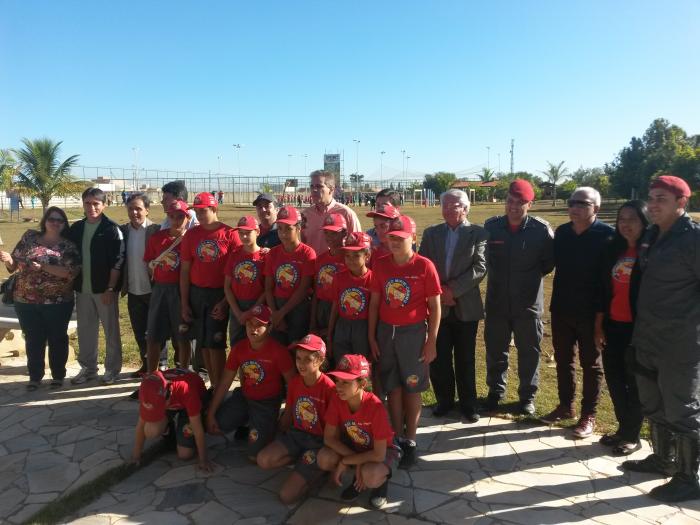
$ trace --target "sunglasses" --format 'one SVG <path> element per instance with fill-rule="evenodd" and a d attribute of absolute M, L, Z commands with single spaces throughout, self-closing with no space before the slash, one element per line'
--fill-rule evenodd
<path fill-rule="evenodd" d="M 567 206 L 570 208 L 586 208 L 594 206 L 595 205 L 591 202 L 580 200 L 569 199 L 568 201 L 567 199 Z"/>

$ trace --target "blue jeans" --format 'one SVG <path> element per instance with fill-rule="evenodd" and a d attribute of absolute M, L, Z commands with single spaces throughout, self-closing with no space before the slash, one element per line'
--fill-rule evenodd
<path fill-rule="evenodd" d="M 47 343 L 49 348 L 49 363 L 53 379 L 64 379 L 66 374 L 66 364 L 68 356 L 68 339 L 67 330 L 74 304 L 72 301 L 68 303 L 56 304 L 35 304 L 15 302 L 15 310 L 25 338 L 28 372 L 31 381 L 39 381 L 43 378 L 45 366 L 44 356 Z"/>

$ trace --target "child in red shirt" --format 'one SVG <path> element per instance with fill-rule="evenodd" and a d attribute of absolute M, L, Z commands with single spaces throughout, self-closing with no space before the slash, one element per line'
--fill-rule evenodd
<path fill-rule="evenodd" d="M 139 389 L 140 407 L 131 462 L 139 464 L 145 440 L 162 436 L 170 419 L 173 424 L 170 430 L 175 432 L 178 458 L 187 460 L 192 458 L 196 447 L 199 459 L 198 468 L 205 472 L 210 472 L 212 467 L 207 458 L 207 453 L 202 415 L 206 393 L 204 382 L 197 374 L 188 370 L 170 369 L 162 373 L 157 371 L 144 377 Z"/>
<path fill-rule="evenodd" d="M 277 218 L 278 232 L 281 244 L 272 248 L 266 258 L 264 270 L 265 280 L 265 294 L 267 303 L 272 313 L 273 337 L 286 344 L 300 339 L 309 332 L 310 314 L 310 302 L 309 293 L 313 279 L 316 254 L 312 247 L 301 242 L 301 214 L 293 206 L 284 206 L 279 210 Z"/>
<path fill-rule="evenodd" d="M 186 326 L 181 330 L 183 324 L 181 315 L 179 283 L 180 273 L 180 257 L 181 243 L 187 230 L 189 220 L 187 205 L 184 201 L 176 200 L 166 209 L 171 228 L 158 231 L 150 237 L 144 252 L 144 261 L 148 263 L 149 272 L 153 279 L 152 293 L 149 302 L 146 337 L 147 341 L 147 372 L 154 372 L 157 368 L 161 350 L 166 341 L 170 338 L 176 351 L 176 361 L 181 368 L 188 368 L 191 350 Z"/>
<path fill-rule="evenodd" d="M 259 466 L 264 469 L 279 468 L 296 460 L 294 470 L 287 479 L 280 490 L 280 500 L 288 505 L 298 501 L 306 492 L 313 481 L 317 479 L 321 472 L 318 468 L 315 455 L 323 445 L 323 433 L 325 422 L 325 413 L 331 399 L 335 394 L 335 386 L 332 380 L 319 369 L 325 360 L 326 345 L 318 335 L 309 334 L 290 348 L 295 350 L 296 367 L 299 374 L 293 377 L 289 382 L 285 407 L 279 426 L 284 433 L 259 453 L 257 458 Z"/>
<path fill-rule="evenodd" d="M 241 245 L 237 232 L 217 220 L 217 199 L 210 193 L 203 192 L 195 197 L 193 205 L 199 224 L 186 232 L 182 242 L 181 253 L 182 263 L 180 277 L 181 311 L 183 320 L 187 323 L 193 323 L 193 334 L 196 339 L 197 351 L 201 352 L 212 388 L 215 388 L 222 371 L 226 358 L 226 330 L 228 319 L 228 306 L 224 292 L 224 269 L 228 254 Z"/>
<path fill-rule="evenodd" d="M 327 252 L 319 255 L 316 260 L 315 271 L 314 292 L 311 304 L 311 314 L 310 331 L 326 338 L 333 298 L 333 284 L 335 276 L 345 268 L 344 257 L 342 250 L 347 234 L 347 223 L 343 215 L 336 213 L 327 213 L 324 218 L 324 224 L 322 228 L 326 242 L 329 248 Z"/>
<path fill-rule="evenodd" d="M 415 223 L 410 217 L 402 216 L 391 222 L 387 236 L 392 255 L 380 259 L 373 265 L 372 288 L 369 316 L 369 341 L 373 356 L 379 363 L 382 387 L 388 394 L 389 410 L 393 427 L 400 432 L 405 427 L 405 435 L 401 443 L 403 451 L 402 467 L 408 468 L 415 462 L 416 436 L 421 407 L 421 393 L 429 387 L 429 377 L 428 364 L 436 358 L 436 342 L 441 314 L 439 297 L 442 292 L 436 268 L 430 260 L 414 252 L 412 245 L 415 239 Z"/>
<path fill-rule="evenodd" d="M 265 255 L 270 251 L 266 248 L 262 249 L 257 245 L 257 239 L 260 232 L 259 224 L 256 218 L 252 216 L 244 216 L 239 221 L 237 227 L 233 229 L 238 232 L 242 247 L 234 251 L 229 256 L 225 268 L 224 292 L 231 311 L 229 333 L 231 346 L 245 338 L 245 328 L 242 318 L 243 314 L 255 305 L 264 302 L 264 278 L 263 274 Z"/>
<path fill-rule="evenodd" d="M 355 476 L 352 483 L 342 492 L 341 498 L 347 501 L 355 500 L 361 491 L 371 488 L 370 503 L 376 508 L 381 508 L 386 502 L 388 481 L 401 456 L 401 449 L 394 443 L 394 433 L 389 423 L 387 413 L 381 401 L 373 393 L 365 391 L 370 373 L 370 367 L 366 357 L 348 353 L 339 362 L 335 371 L 328 373 L 336 378 L 336 390 L 338 395 L 333 398 L 326 413 L 326 425 L 324 433 L 324 446 L 317 455 L 319 467 L 326 471 L 333 472 L 333 479 L 337 485 L 341 485 L 343 473 L 349 468 L 353 468 Z"/>
<path fill-rule="evenodd" d="M 251 461 L 256 461 L 257 455 L 274 437 L 281 404 L 282 380 L 289 382 L 294 374 L 294 367 L 287 348 L 269 336 L 271 315 L 269 308 L 264 305 L 256 305 L 244 314 L 247 338 L 239 342 L 232 348 L 220 381 L 214 394 L 207 416 L 207 430 L 213 434 L 230 433 L 249 422 L 250 426 L 248 437 L 248 454 Z M 237 373 L 241 384 L 229 397 L 225 398 Z"/>
<path fill-rule="evenodd" d="M 372 218 L 376 235 L 376 242 L 372 246 L 372 256 L 369 262 L 370 266 L 375 261 L 384 256 L 391 254 L 388 245 L 388 241 L 387 234 L 390 222 L 394 219 L 400 216 L 399 210 L 390 203 L 384 203 L 378 205 L 375 210 L 369 212 L 365 215 Z"/>

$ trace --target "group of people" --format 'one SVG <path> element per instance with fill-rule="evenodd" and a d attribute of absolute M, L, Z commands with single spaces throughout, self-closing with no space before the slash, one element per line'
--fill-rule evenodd
<path fill-rule="evenodd" d="M 326 471 L 340 484 L 344 470 L 352 469 L 355 479 L 341 494 L 348 501 L 370 488 L 372 505 L 383 506 L 392 469 L 414 465 L 422 393 L 432 384 L 437 401 L 432 413 L 442 417 L 457 408 L 466 422 L 477 422 L 481 411 L 496 412 L 506 390 L 510 344 L 517 347 L 519 414 L 534 416 L 543 325 L 543 277 L 556 269 L 550 308 L 559 400 L 557 408 L 539 419 L 547 424 L 575 417 L 576 352 L 583 372 L 583 396 L 573 438 L 591 436 L 604 376 L 608 386 L 620 428 L 600 440 L 617 456 L 637 451 L 643 418 L 650 420 L 653 454 L 645 459 L 624 461 L 623 468 L 673 477 L 650 494 L 663 502 L 700 498 L 700 227 L 685 213 L 691 190 L 683 180 L 667 174 L 652 180 L 647 203 L 629 200 L 618 209 L 615 228 L 597 220 L 601 197 L 594 188 L 578 187 L 567 202 L 570 221 L 553 231 L 547 222 L 530 214 L 535 192 L 527 180 L 512 181 L 502 215 L 487 220 L 483 227 L 469 222 L 469 197 L 461 190 L 449 190 L 440 196 L 443 223 L 426 228 L 416 251 L 416 222 L 401 212 L 398 192 L 381 190 L 369 214 L 374 226 L 365 233 L 354 210 L 334 200 L 334 174 L 319 170 L 310 174 L 310 207 L 299 210 L 264 192 L 255 199 L 256 215 L 241 217 L 234 228 L 218 221 L 218 200 L 210 193 L 199 193 L 189 206 L 185 185 L 173 181 L 162 188 L 165 221 L 158 226 L 147 219 L 151 202 L 144 193 L 132 193 L 127 200 L 129 223 L 119 226 L 103 215 L 105 195 L 94 187 L 83 193 L 85 218 L 69 226 L 63 210 L 48 208 L 37 231 L 27 231 L 12 253 L 0 252 L 8 271 L 20 270 L 15 295 L 18 316 L 26 337 L 30 390 L 38 388 L 44 373 L 44 349 L 48 342 L 53 388 L 63 384 L 67 354 L 66 326 L 76 300 L 80 372 L 70 380 L 76 385 L 97 377 L 97 328 L 102 322 L 106 344 L 104 383 L 113 383 L 122 369 L 116 293 L 127 295 L 130 322 L 142 357 L 139 416 L 133 458 L 138 462 L 145 438 L 169 435 L 183 459 L 198 455 L 200 468 L 208 469 L 205 434 L 232 433 L 248 441 L 247 455 L 263 469 L 296 464 L 279 495 L 285 502 L 297 501 Z M 488 395 L 483 406 L 477 405 L 475 352 L 478 323 L 484 318 Z M 158 370 L 168 339 L 175 349 L 176 369 Z M 484 302 L 479 285 L 488 273 Z M 210 389 L 197 372 L 206 369 Z M 229 392 L 236 375 L 241 387 Z"/>

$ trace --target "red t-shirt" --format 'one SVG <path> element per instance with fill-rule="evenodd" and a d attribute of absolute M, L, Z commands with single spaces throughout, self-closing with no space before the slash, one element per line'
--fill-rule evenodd
<path fill-rule="evenodd" d="M 357 452 L 363 452 L 374 448 L 374 442 L 378 440 L 386 440 L 388 445 L 393 441 L 394 432 L 391 427 L 387 411 L 380 400 L 373 393 L 364 391 L 360 408 L 354 414 L 350 411 L 348 403 L 340 399 L 337 395 L 332 398 L 325 417 L 326 424 L 339 427 L 341 432 L 342 441 L 352 448 Z"/>
<path fill-rule="evenodd" d="M 315 294 L 318 300 L 333 301 L 333 283 L 336 275 L 345 268 L 344 257 L 343 253 L 336 255 L 331 255 L 329 250 L 316 259 L 315 270 Z"/>
<path fill-rule="evenodd" d="M 427 298 L 438 295 L 442 293 L 438 274 L 432 261 L 418 254 L 414 255 L 407 264 L 399 266 L 394 263 L 393 257 L 384 257 L 375 262 L 371 284 L 371 292 L 380 294 L 381 298 L 379 313 L 379 319 L 388 324 L 400 326 L 413 324 L 425 321 L 427 317 Z"/>
<path fill-rule="evenodd" d="M 367 263 L 367 267 L 371 269 L 377 261 L 381 258 L 391 255 L 391 252 L 381 244 L 379 244 L 372 247 L 371 251 L 371 255 L 369 260 Z"/>
<path fill-rule="evenodd" d="M 287 252 L 282 245 L 278 245 L 272 248 L 267 256 L 265 261 L 264 272 L 265 276 L 272 276 L 275 284 L 273 297 L 287 298 L 291 297 L 299 285 L 302 277 L 314 275 L 316 255 L 314 250 L 309 246 L 301 242 L 293 252 Z"/>
<path fill-rule="evenodd" d="M 636 247 L 629 247 L 621 256 L 613 267 L 611 276 L 612 282 L 612 298 L 610 306 L 610 317 L 613 321 L 630 323 L 633 321 L 632 312 L 630 304 L 630 283 L 632 271 L 634 265 L 637 257 L 637 251 Z"/>
<path fill-rule="evenodd" d="M 256 350 L 252 348 L 248 339 L 244 339 L 233 346 L 226 362 L 226 368 L 230 370 L 239 370 L 239 378 L 244 396 L 252 400 L 266 399 L 279 396 L 281 392 L 283 375 L 294 367 L 289 351 L 285 347 L 269 336 L 263 346 Z"/>
<path fill-rule="evenodd" d="M 168 253 L 154 268 L 153 277 L 154 282 L 165 284 L 173 284 L 179 282 L 180 270 L 180 253 L 182 242 Z M 160 230 L 150 237 L 145 249 L 143 260 L 148 263 L 160 256 L 175 240 L 175 238 L 170 237 L 169 230 Z"/>
<path fill-rule="evenodd" d="M 332 397 L 336 397 L 335 384 L 330 377 L 323 373 L 313 386 L 307 387 L 304 383 L 303 378 L 299 375 L 294 376 L 288 385 L 286 404 L 286 409 L 291 411 L 293 426 L 299 430 L 322 437 L 325 425 L 325 414 Z"/>
<path fill-rule="evenodd" d="M 236 298 L 242 300 L 256 300 L 264 293 L 264 281 L 263 272 L 265 256 L 266 251 L 260 250 L 250 253 L 241 247 L 230 253 L 225 266 L 225 275 L 231 276 L 231 288 Z"/>
<path fill-rule="evenodd" d="M 202 400 L 206 393 L 206 389 L 203 379 L 196 373 L 188 370 L 176 369 L 170 369 L 163 372 L 164 377 L 170 382 L 170 395 L 166 405 L 166 410 L 185 410 L 188 416 L 195 416 L 201 413 L 202 407 Z"/>
<path fill-rule="evenodd" d="M 347 269 L 336 275 L 334 282 L 334 300 L 337 301 L 339 316 L 350 320 L 363 319 L 368 319 L 368 314 L 369 301 L 371 294 L 372 271 L 368 270 L 363 276 L 355 276 Z"/>
<path fill-rule="evenodd" d="M 227 225 L 221 223 L 215 230 L 206 230 L 200 225 L 188 230 L 181 244 L 181 253 L 182 261 L 191 261 L 190 274 L 190 281 L 193 285 L 205 288 L 222 288 L 224 281 L 224 270 L 228 254 L 241 245 L 237 232 Z"/>

